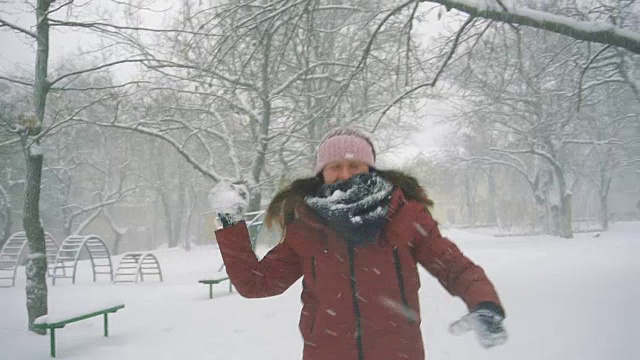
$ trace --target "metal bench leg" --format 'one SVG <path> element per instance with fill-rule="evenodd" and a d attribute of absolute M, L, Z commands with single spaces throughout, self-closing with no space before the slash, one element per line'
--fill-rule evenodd
<path fill-rule="evenodd" d="M 51 328 L 49 329 L 50 333 L 50 356 L 54 358 L 56 357 L 55 342 L 55 328 Z"/>
<path fill-rule="evenodd" d="M 107 337 L 108 337 L 108 313 L 104 313 L 104 336 Z"/>
<path fill-rule="evenodd" d="M 213 296 L 212 287 L 213 289 L 213 284 L 209 284 L 209 292 L 210 298 L 211 300 Z"/>

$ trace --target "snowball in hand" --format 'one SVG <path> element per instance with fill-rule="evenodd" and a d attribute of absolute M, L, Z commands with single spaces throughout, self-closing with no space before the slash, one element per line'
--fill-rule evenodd
<path fill-rule="evenodd" d="M 248 191 L 245 185 L 235 184 L 225 181 L 221 181 L 210 190 L 208 198 L 213 211 L 217 213 L 242 214 L 247 205 L 247 197 Z"/>

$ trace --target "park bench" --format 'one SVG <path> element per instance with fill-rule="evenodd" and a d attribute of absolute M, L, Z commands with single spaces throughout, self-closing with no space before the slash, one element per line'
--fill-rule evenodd
<path fill-rule="evenodd" d="M 213 292 L 212 290 L 214 285 L 221 283 L 221 282 L 229 280 L 229 291 L 231 294 L 232 290 L 232 286 L 231 282 L 228 277 L 223 277 L 225 278 L 213 279 L 207 279 L 199 280 L 198 282 L 200 283 L 209 285 L 209 295 L 211 300 L 213 297 Z"/>
<path fill-rule="evenodd" d="M 50 336 L 50 356 L 56 358 L 55 339 L 55 330 L 65 327 L 65 325 L 87 319 L 98 316 L 103 315 L 104 331 L 104 336 L 108 338 L 108 314 L 117 312 L 119 310 L 124 308 L 124 304 L 120 303 L 119 304 L 97 307 L 81 313 L 77 312 L 72 315 L 63 316 L 49 315 L 45 315 L 38 318 L 34 321 L 34 328 L 36 329 L 49 330 Z"/>

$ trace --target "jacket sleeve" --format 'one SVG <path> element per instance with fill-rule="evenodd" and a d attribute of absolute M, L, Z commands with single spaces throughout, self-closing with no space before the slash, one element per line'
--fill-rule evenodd
<path fill-rule="evenodd" d="M 475 264 L 461 252 L 455 244 L 440 234 L 437 223 L 431 216 L 427 210 L 423 208 L 414 222 L 418 234 L 414 245 L 416 260 L 443 285 L 449 293 L 462 299 L 470 310 L 474 309 L 480 304 L 486 302 L 494 303 L 502 309 L 501 303 L 494 287 L 482 268 Z"/>
<path fill-rule="evenodd" d="M 302 268 L 301 261 L 298 255 L 286 242 L 282 242 L 269 251 L 266 256 L 259 261 L 252 249 L 245 221 L 242 221 L 235 225 L 216 231 L 216 237 L 228 275 L 234 286 L 241 295 L 247 298 L 257 298 L 274 296 L 282 293 L 302 276 Z"/>

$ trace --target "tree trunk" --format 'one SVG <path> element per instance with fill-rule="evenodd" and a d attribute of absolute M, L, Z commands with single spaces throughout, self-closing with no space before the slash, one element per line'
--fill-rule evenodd
<path fill-rule="evenodd" d="M 4 226 L 2 232 L 1 234 L 0 232 L 0 248 L 2 248 L 11 235 L 12 222 L 11 213 L 11 208 L 7 209 L 6 219 L 4 221 Z"/>
<path fill-rule="evenodd" d="M 261 198 L 262 197 L 260 189 L 256 187 L 250 191 L 250 197 L 249 206 L 247 211 L 249 212 L 258 211 L 260 210 Z"/>
<path fill-rule="evenodd" d="M 561 197 L 560 214 L 560 224 L 559 233 L 560 237 L 565 238 L 573 238 L 572 219 L 572 196 L 570 193 L 566 193 Z"/>
<path fill-rule="evenodd" d="M 190 251 L 191 249 L 190 233 L 192 220 L 195 210 L 197 203 L 197 199 L 195 191 L 193 184 L 190 184 L 188 188 L 185 188 L 185 191 L 188 191 L 187 196 L 188 202 L 190 205 L 188 214 L 186 218 L 185 237 L 184 243 L 184 247 L 186 251 Z"/>
<path fill-rule="evenodd" d="M 183 216 L 185 209 L 185 187 L 184 174 L 180 170 L 177 175 L 179 177 L 178 186 L 177 193 L 178 191 L 178 198 L 176 206 L 174 207 L 175 211 L 174 217 L 175 219 L 173 223 L 173 233 L 172 240 L 169 244 L 169 248 L 177 247 L 180 242 L 179 240 L 182 234 L 182 227 L 184 216 Z"/>
<path fill-rule="evenodd" d="M 7 240 L 11 236 L 12 222 L 12 216 L 10 200 L 7 191 L 0 185 L 0 195 L 4 200 L 0 204 L 4 209 L 0 208 L 0 224 L 2 225 L 2 229 L 0 233 L 0 248 L 2 248 Z"/>
<path fill-rule="evenodd" d="M 174 208 L 171 203 L 171 197 L 166 190 L 166 186 L 165 184 L 169 175 L 166 175 L 165 160 L 169 159 L 169 156 L 165 154 L 165 150 L 161 148 L 159 153 L 163 155 L 158 158 L 156 165 L 156 174 L 157 178 L 156 189 L 156 193 L 160 198 L 160 203 L 164 216 L 164 221 L 163 226 L 167 241 L 167 246 L 170 248 L 177 246 L 177 240 L 174 233 L 174 222 L 177 223 L 180 217 L 176 215 L 177 220 L 174 221 L 174 217 L 171 210 Z M 178 187 L 178 191 L 180 191 L 180 184 Z M 159 146 L 162 144 L 156 144 Z"/>
<path fill-rule="evenodd" d="M 601 223 L 602 231 L 608 231 L 609 227 L 608 204 L 608 199 L 607 195 L 602 195 L 601 193 L 600 197 L 601 217 Z"/>
<path fill-rule="evenodd" d="M 72 207 L 69 206 L 70 197 L 70 193 L 69 189 L 71 184 L 65 184 L 65 190 L 64 195 L 62 198 L 62 204 L 61 210 L 62 218 L 66 220 L 63 221 L 63 229 L 62 227 L 63 234 L 63 238 L 65 239 L 72 234 L 72 230 L 73 220 L 72 218 L 73 214 Z M 60 181 L 62 179 L 57 179 Z"/>
<path fill-rule="evenodd" d="M 103 213 L 109 223 L 111 228 L 114 233 L 114 239 L 112 248 L 111 252 L 114 256 L 120 254 L 120 244 L 121 246 L 123 236 L 126 232 L 118 228 L 115 223 L 110 213 L 107 209 L 103 209 Z"/>
<path fill-rule="evenodd" d="M 122 239 L 122 234 L 116 231 L 114 231 L 114 240 L 112 248 L 112 254 L 115 255 L 119 255 L 120 253 L 120 249 L 119 249 Z"/>
<path fill-rule="evenodd" d="M 78 225 L 78 227 L 71 233 L 74 235 L 80 235 L 84 230 L 86 228 L 98 217 L 103 210 L 103 208 L 98 208 L 88 217 Z"/>
<path fill-rule="evenodd" d="M 536 174 L 535 180 L 531 184 L 532 189 L 537 207 L 537 219 L 538 223 L 537 226 L 541 229 L 544 234 L 553 235 L 557 235 L 557 226 L 553 225 L 556 223 L 557 216 L 555 213 L 554 207 L 550 198 L 550 193 L 549 189 L 552 175 L 545 170 L 540 169 Z"/>
<path fill-rule="evenodd" d="M 609 227 L 609 218 L 608 199 L 608 195 L 613 178 L 607 175 L 607 172 L 603 169 L 601 169 L 601 181 L 602 185 L 600 191 L 600 197 L 601 219 L 602 231 L 608 231 Z"/>
<path fill-rule="evenodd" d="M 465 174 L 464 177 L 464 189 L 463 187 L 464 195 L 463 193 L 466 210 L 466 223 L 469 225 L 476 225 L 475 199 L 476 191 L 475 184 L 471 178 L 470 174 Z"/>
<path fill-rule="evenodd" d="M 572 195 L 569 191 L 563 171 L 558 167 L 554 167 L 558 183 L 558 193 L 560 198 L 559 213 L 559 222 L 558 235 L 563 238 L 573 238 L 572 219 Z"/>
<path fill-rule="evenodd" d="M 173 223 L 171 211 L 171 208 L 167 193 L 159 187 L 157 191 L 160 195 L 162 207 L 163 207 L 165 222 L 164 224 L 167 237 L 167 243 L 169 248 L 175 247 L 177 242 L 178 241 L 174 238 L 173 227 L 172 225 Z"/>
<path fill-rule="evenodd" d="M 549 209 L 545 195 L 541 192 L 536 189 L 534 192 L 534 196 L 536 207 L 536 214 L 534 228 L 539 229 L 542 233 L 546 234 L 550 234 Z"/>
<path fill-rule="evenodd" d="M 29 330 L 42 335 L 46 334 L 46 330 L 37 330 L 32 327 L 35 319 L 48 313 L 48 294 L 46 280 L 47 266 L 44 233 L 39 212 L 40 191 L 43 160 L 43 154 L 39 144 L 33 136 L 37 135 L 41 130 L 45 112 L 47 95 L 49 90 L 48 75 L 49 35 L 49 26 L 47 14 L 51 1 L 47 0 L 38 0 L 36 12 L 37 22 L 36 38 L 37 44 L 34 89 L 35 117 L 32 121 L 24 121 L 25 133 L 22 138 L 22 143 L 26 164 L 26 174 L 23 225 L 28 241 L 30 252 L 26 265 L 26 303 L 28 315 L 28 326 Z"/>
<path fill-rule="evenodd" d="M 257 139 L 258 142 L 256 152 L 257 152 L 252 165 L 252 177 L 253 183 L 250 192 L 251 196 L 248 211 L 250 212 L 260 210 L 261 200 L 262 196 L 261 191 L 260 180 L 263 169 L 265 165 L 266 154 L 268 150 L 268 141 L 271 111 L 271 97 L 269 93 L 269 77 L 270 55 L 272 34 L 268 33 L 265 36 L 265 43 L 263 46 L 263 59 L 261 67 L 261 94 L 262 110 Z"/>
<path fill-rule="evenodd" d="M 561 214 L 560 205 L 552 205 L 548 207 L 548 212 L 547 214 L 548 218 L 547 222 L 548 232 L 547 234 L 555 236 L 560 236 L 560 232 L 561 222 L 560 218 Z"/>
<path fill-rule="evenodd" d="M 498 195 L 495 178 L 493 171 L 494 169 L 492 165 L 487 173 L 488 188 L 489 196 L 489 212 L 487 220 L 488 224 L 497 224 L 497 228 L 502 228 L 502 223 L 498 211 L 499 206 L 498 203 Z"/>
<path fill-rule="evenodd" d="M 30 143 L 32 139 L 28 138 L 24 140 L 27 170 L 25 186 L 25 195 L 23 225 L 28 241 L 30 252 L 26 265 L 26 293 L 29 330 L 41 334 L 46 334 L 46 330 L 35 330 L 32 325 L 35 319 L 48 313 L 46 274 L 47 270 L 46 251 L 44 233 L 40 218 L 39 209 L 40 190 L 43 156 L 38 150 L 39 145 Z"/>

